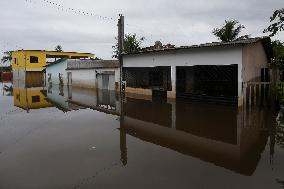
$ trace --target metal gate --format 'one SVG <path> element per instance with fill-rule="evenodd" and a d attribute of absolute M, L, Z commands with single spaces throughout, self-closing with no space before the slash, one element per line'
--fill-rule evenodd
<path fill-rule="evenodd" d="M 104 90 L 108 90 L 109 88 L 109 75 L 105 74 L 102 74 L 102 89 Z"/>

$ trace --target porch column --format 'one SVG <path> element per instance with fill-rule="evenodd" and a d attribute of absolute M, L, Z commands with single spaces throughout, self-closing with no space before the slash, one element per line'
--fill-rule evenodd
<path fill-rule="evenodd" d="M 242 64 L 239 64 L 238 67 L 238 107 L 244 106 L 243 105 L 244 93 L 243 88 L 243 84 L 242 80 L 243 81 L 242 77 L 243 69 Z"/>
<path fill-rule="evenodd" d="M 176 66 L 171 66 L 171 78 L 172 90 L 167 92 L 167 98 L 175 99 L 176 97 Z"/>

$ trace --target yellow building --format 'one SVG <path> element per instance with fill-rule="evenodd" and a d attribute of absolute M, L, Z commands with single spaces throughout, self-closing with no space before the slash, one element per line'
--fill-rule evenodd
<path fill-rule="evenodd" d="M 48 51 L 40 50 L 20 50 L 12 52 L 12 66 L 13 70 L 17 70 L 32 71 L 41 71 L 45 69 L 46 68 L 44 67 L 48 65 L 50 59 L 62 58 L 71 59 L 88 58 L 92 58 L 96 55 L 88 53 L 67 52 Z"/>
<path fill-rule="evenodd" d="M 12 52 L 12 59 L 13 79 L 16 80 L 21 80 L 27 83 L 32 83 L 34 84 L 26 87 L 39 87 L 43 85 L 44 79 L 44 73 L 42 72 L 48 64 L 56 62 L 56 60 L 61 59 L 73 59 L 88 58 L 92 58 L 96 55 L 89 53 L 66 52 L 49 51 L 39 50 L 20 50 Z"/>

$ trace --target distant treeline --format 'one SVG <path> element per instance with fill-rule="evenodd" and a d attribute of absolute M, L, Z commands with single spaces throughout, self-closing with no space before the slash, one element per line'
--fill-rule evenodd
<path fill-rule="evenodd" d="M 12 71 L 12 67 L 10 66 L 6 66 L 8 67 L 0 67 L 0 72 L 11 72 Z"/>

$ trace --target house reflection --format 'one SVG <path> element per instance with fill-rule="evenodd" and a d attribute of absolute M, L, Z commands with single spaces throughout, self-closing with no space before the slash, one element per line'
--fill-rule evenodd
<path fill-rule="evenodd" d="M 50 85 L 46 87 L 40 87 L 28 88 L 20 82 L 14 84 L 14 105 L 26 110 L 50 107 L 54 106 L 65 112 L 87 108 L 113 115 L 120 115 L 120 139 L 121 161 L 123 165 L 127 165 L 127 134 L 140 139 L 178 152 L 216 165 L 244 175 L 252 175 L 257 166 L 270 134 L 271 146 L 271 156 L 273 159 L 273 137 L 271 131 L 273 119 L 272 111 L 266 108 L 252 107 L 249 108 L 225 105 L 221 105 L 190 102 L 179 102 L 173 103 L 133 98 L 120 98 L 114 91 L 83 89 L 70 86 Z"/>
<path fill-rule="evenodd" d="M 245 175 L 252 175 L 256 168 L 268 139 L 268 129 L 271 125 L 272 121 L 272 115 L 265 109 L 251 108 L 246 111 L 244 109 L 233 106 L 224 105 L 206 104 L 190 102 L 164 103 L 138 99 L 127 98 L 122 109 L 124 113 L 121 117 L 121 141 L 122 159 L 127 163 L 126 140 L 126 134 L 130 135 L 145 141 L 174 150 L 183 154 L 198 158 L 202 160 L 233 171 Z"/>
<path fill-rule="evenodd" d="M 116 95 L 115 91 L 101 90 L 96 90 L 69 86 L 53 85 L 48 85 L 47 96 L 48 101 L 55 105 L 59 109 L 65 112 L 68 111 L 88 108 L 106 113 L 115 115 L 119 115 L 120 111 L 120 103 L 118 95 Z"/>
<path fill-rule="evenodd" d="M 45 91 L 44 87 L 28 87 L 27 84 L 22 81 L 18 80 L 14 80 L 13 83 L 13 90 L 14 102 L 14 106 L 21 108 L 27 111 L 28 112 L 32 109 L 36 109 L 52 107 L 53 105 L 46 100 L 46 89 Z"/>

